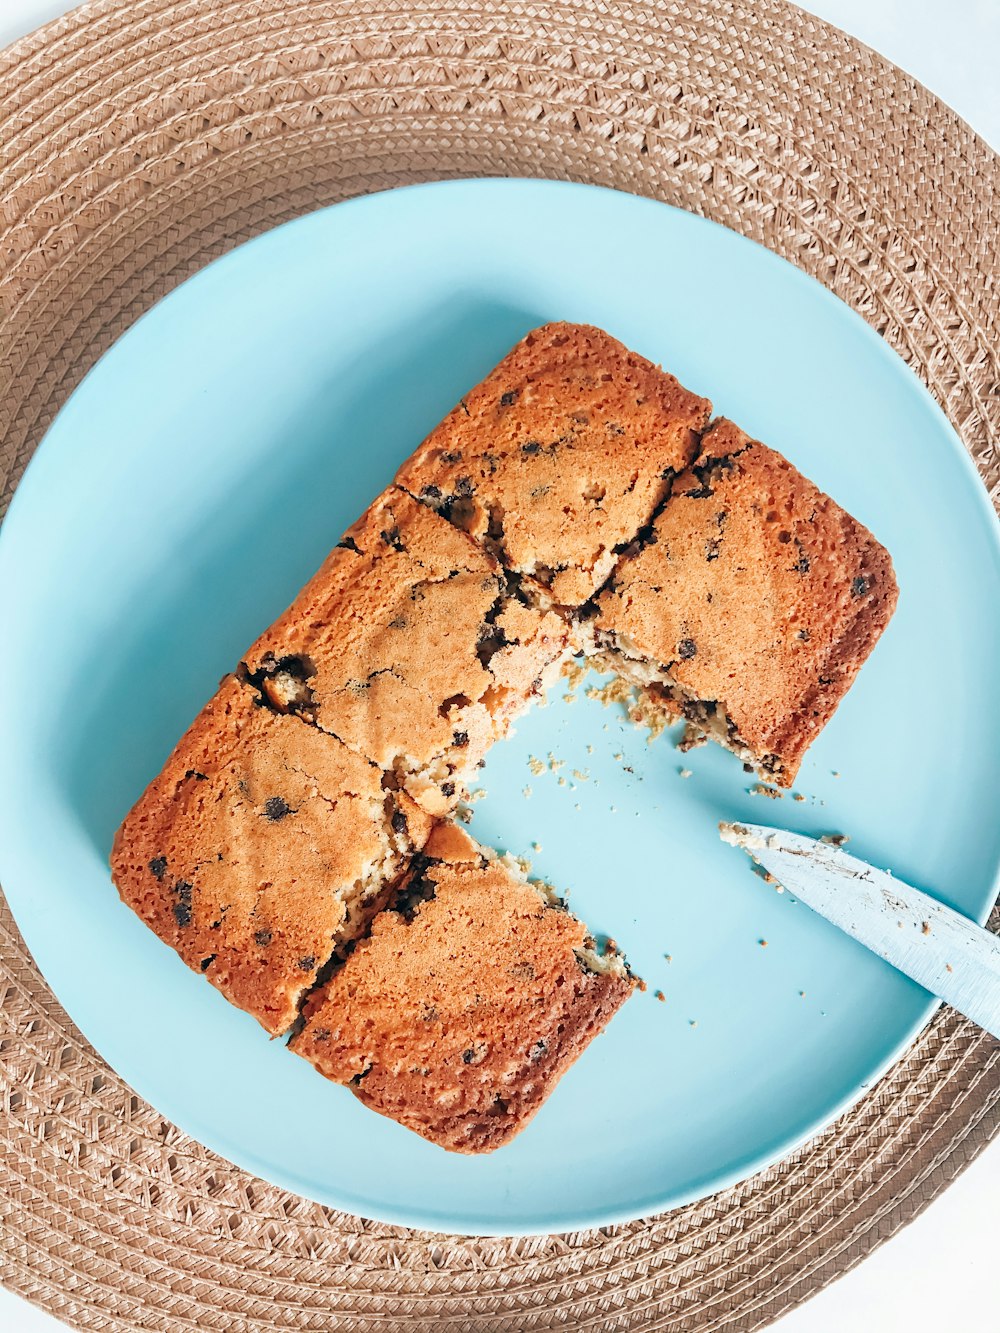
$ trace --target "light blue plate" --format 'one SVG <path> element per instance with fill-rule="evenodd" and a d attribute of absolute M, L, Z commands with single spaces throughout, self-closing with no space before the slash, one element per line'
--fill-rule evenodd
<path fill-rule="evenodd" d="M 764 886 L 715 834 L 720 817 L 778 822 L 803 832 L 848 831 L 854 850 L 982 920 L 994 898 L 1000 847 L 1000 696 L 993 686 L 1000 654 L 1000 542 L 989 501 L 957 438 L 918 381 L 854 313 L 794 268 L 726 230 L 653 202 L 584 186 L 510 180 L 441 184 L 386 193 L 317 213 L 272 232 L 206 268 L 148 314 L 100 361 L 60 414 L 22 482 L 0 540 L 0 793 L 3 887 L 46 980 L 88 1038 L 145 1099 L 210 1148 L 281 1186 L 368 1217 L 460 1232 L 557 1231 L 633 1218 L 704 1196 L 779 1158 L 855 1100 L 901 1051 L 933 1010 L 928 996 L 803 908 Z M 764 802 L 734 759 L 712 748 L 684 756 L 584 695 L 537 710 L 489 758 L 473 830 L 483 841 L 527 855 L 595 929 L 615 936 L 647 982 L 514 1144 L 484 1159 L 451 1156 L 370 1112 L 281 1047 L 189 970 L 119 903 L 105 864 L 115 827 L 206 697 L 435 422 L 529 328 L 555 318 L 594 322 L 666 366 L 743 426 L 781 450 L 875 532 L 894 555 L 901 591 L 899 611 L 847 700 L 808 757 L 798 783 L 806 801 Z M 535 777 L 527 761 L 553 752 L 565 767 Z"/>

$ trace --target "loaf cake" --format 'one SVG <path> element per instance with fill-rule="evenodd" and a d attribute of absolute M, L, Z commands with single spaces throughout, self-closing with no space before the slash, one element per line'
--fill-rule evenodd
<path fill-rule="evenodd" d="M 560 1077 L 630 995 L 634 982 L 618 953 L 597 955 L 584 927 L 546 887 L 527 881 L 517 867 L 478 846 L 453 823 L 436 826 L 422 854 L 417 856 L 395 902 L 375 918 L 371 931 L 342 966 L 306 1003 L 304 1027 L 289 1043 L 324 1075 L 349 1087 L 362 1102 L 447 1149 L 466 1153 L 490 1151 L 511 1139 L 537 1110 Z"/>
<path fill-rule="evenodd" d="M 556 674 L 567 645 L 567 627 L 558 616 L 531 608 L 519 597 L 516 582 L 488 551 L 402 490 L 393 487 L 380 496 L 347 534 L 284 614 L 252 646 L 242 667 L 243 676 L 273 707 L 290 711 L 339 739 L 393 777 L 433 814 L 452 808 L 488 748 Z"/>
<path fill-rule="evenodd" d="M 491 745 L 544 689 L 571 649 L 590 653 L 644 691 L 651 705 L 721 742 L 769 780 L 790 786 L 806 748 L 834 711 L 892 614 L 897 594 L 890 558 L 872 535 L 779 455 L 723 419 L 708 425 L 710 404 L 597 328 L 552 323 L 528 335 L 422 444 L 202 711 L 115 836 L 111 865 L 121 898 L 192 966 L 274 1035 L 291 1031 L 291 1048 L 376 1110 L 454 1152 L 492 1151 L 522 1129 L 564 1072 L 633 991 L 633 978 L 617 951 L 598 954 L 584 927 L 552 893 L 445 821 Z"/>
<path fill-rule="evenodd" d="M 261 706 L 250 689 L 230 676 L 197 718 L 117 832 L 111 859 L 112 874 L 122 899 L 192 968 L 201 972 L 236 1005 L 253 1015 L 272 1034 L 285 1032 L 297 1017 L 299 1001 L 331 958 L 363 930 L 429 832 L 431 820 L 403 793 L 384 790 L 381 772 L 329 735 Z"/>
<path fill-rule="evenodd" d="M 671 496 L 645 539 L 619 562 L 586 627 L 593 648 L 605 654 L 614 670 L 647 690 L 667 711 L 683 716 L 779 786 L 791 786 L 805 751 L 834 712 L 888 622 L 896 603 L 897 589 L 889 555 L 872 534 L 773 450 L 750 438 L 730 421 L 718 420 L 704 435 L 701 455 L 690 470 L 675 480 Z"/>
<path fill-rule="evenodd" d="M 668 491 L 671 478 L 694 461 L 700 432 L 709 420 L 710 402 L 687 391 L 678 381 L 597 328 L 554 322 L 532 332 L 453 410 L 400 469 L 396 482 L 498 553 L 506 567 L 526 578 L 542 604 L 577 609 L 606 580 L 621 549 L 647 524 Z"/>

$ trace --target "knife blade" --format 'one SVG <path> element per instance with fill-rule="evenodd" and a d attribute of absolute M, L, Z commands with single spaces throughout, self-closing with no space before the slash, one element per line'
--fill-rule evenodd
<path fill-rule="evenodd" d="M 719 827 L 722 840 L 746 852 L 787 891 L 929 991 L 938 996 L 1000 1039 L 1000 939 L 928 894 L 851 855 L 836 846 L 782 830 L 758 825 L 722 822 Z"/>

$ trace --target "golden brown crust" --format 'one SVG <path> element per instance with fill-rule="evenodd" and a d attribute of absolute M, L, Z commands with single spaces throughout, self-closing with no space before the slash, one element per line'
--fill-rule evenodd
<path fill-rule="evenodd" d="M 599 645 L 619 648 L 660 665 L 691 698 L 720 704 L 742 740 L 781 785 L 790 786 L 807 747 L 829 719 L 886 626 L 896 604 L 897 588 L 889 555 L 870 533 L 782 457 L 723 419 L 705 433 L 702 453 L 691 471 L 677 479 L 671 498 L 654 525 L 652 539 L 637 554 L 623 559 L 599 600 L 595 628 Z"/>
<path fill-rule="evenodd" d="M 617 550 L 646 525 L 666 491 L 669 476 L 687 466 L 697 453 L 698 435 L 709 419 L 711 404 L 684 389 L 674 378 L 596 327 L 554 322 L 531 332 L 443 421 L 399 471 L 396 481 L 479 539 L 491 542 L 509 568 L 538 581 L 551 604 L 575 608 L 587 600 L 611 571 Z"/>
<path fill-rule="evenodd" d="M 290 1045 L 328 1077 L 348 1085 L 365 1104 L 451 1151 L 488 1152 L 511 1139 L 537 1110 L 563 1073 L 630 995 L 634 984 L 626 971 L 600 973 L 586 969 L 574 952 L 585 947 L 585 926 L 452 825 L 438 827 L 408 876 L 396 909 L 383 911 L 342 968 L 309 1001 L 305 1026 Z"/>
<path fill-rule="evenodd" d="M 282 664 L 292 669 L 302 696 L 295 705 L 319 725 L 387 772 L 395 772 L 414 797 L 437 815 L 453 806 L 491 743 L 506 733 L 511 718 L 537 696 L 565 650 L 567 633 L 559 617 L 520 605 L 497 561 L 466 535 L 401 490 L 392 486 L 365 512 L 279 620 L 262 634 L 246 655 L 246 671 L 261 690 L 274 696 Z"/>
<path fill-rule="evenodd" d="M 427 839 L 430 820 L 404 795 L 383 792 L 380 773 L 341 744 L 292 716 L 279 716 L 256 704 L 252 691 L 229 676 L 196 719 L 117 832 L 111 859 L 112 875 L 123 900 L 194 969 L 200 971 L 235 1004 L 253 1014 L 270 1033 L 284 1032 L 294 1020 L 299 1000 L 333 952 L 355 936 L 403 869 L 409 852 Z"/>

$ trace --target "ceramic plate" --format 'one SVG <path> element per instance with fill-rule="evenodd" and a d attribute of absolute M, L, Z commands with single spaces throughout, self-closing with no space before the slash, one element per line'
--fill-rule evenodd
<path fill-rule="evenodd" d="M 316 213 L 261 237 L 199 273 L 141 319 L 96 366 L 59 415 L 26 473 L 0 538 L 0 803 L 5 821 L 0 870 L 15 917 L 45 977 L 76 1023 L 115 1069 L 168 1118 L 218 1153 L 293 1191 L 371 1218 L 466 1233 L 558 1231 L 638 1217 L 706 1195 L 781 1157 L 863 1093 L 931 1015 L 929 996 L 789 898 L 768 889 L 716 835 L 719 818 L 774 822 L 811 834 L 848 832 L 853 850 L 982 920 L 994 898 L 1000 847 L 1000 695 L 992 688 L 1000 655 L 1000 542 L 987 496 L 957 437 L 915 377 L 855 314 L 795 268 L 729 231 L 654 202 L 584 186 L 512 180 L 439 184 L 385 193 Z M 894 556 L 901 592 L 898 613 L 852 691 L 804 763 L 795 800 L 763 801 L 735 759 L 711 747 L 685 756 L 579 689 L 570 703 L 556 689 L 489 758 L 472 830 L 484 842 L 528 856 L 597 931 L 615 936 L 647 983 L 577 1064 L 523 1135 L 491 1157 L 454 1157 L 369 1111 L 285 1050 L 182 964 L 117 899 L 106 865 L 114 829 L 203 701 L 430 428 L 527 330 L 551 318 L 593 322 L 667 367 L 753 434 L 775 446 L 877 534 Z"/>

